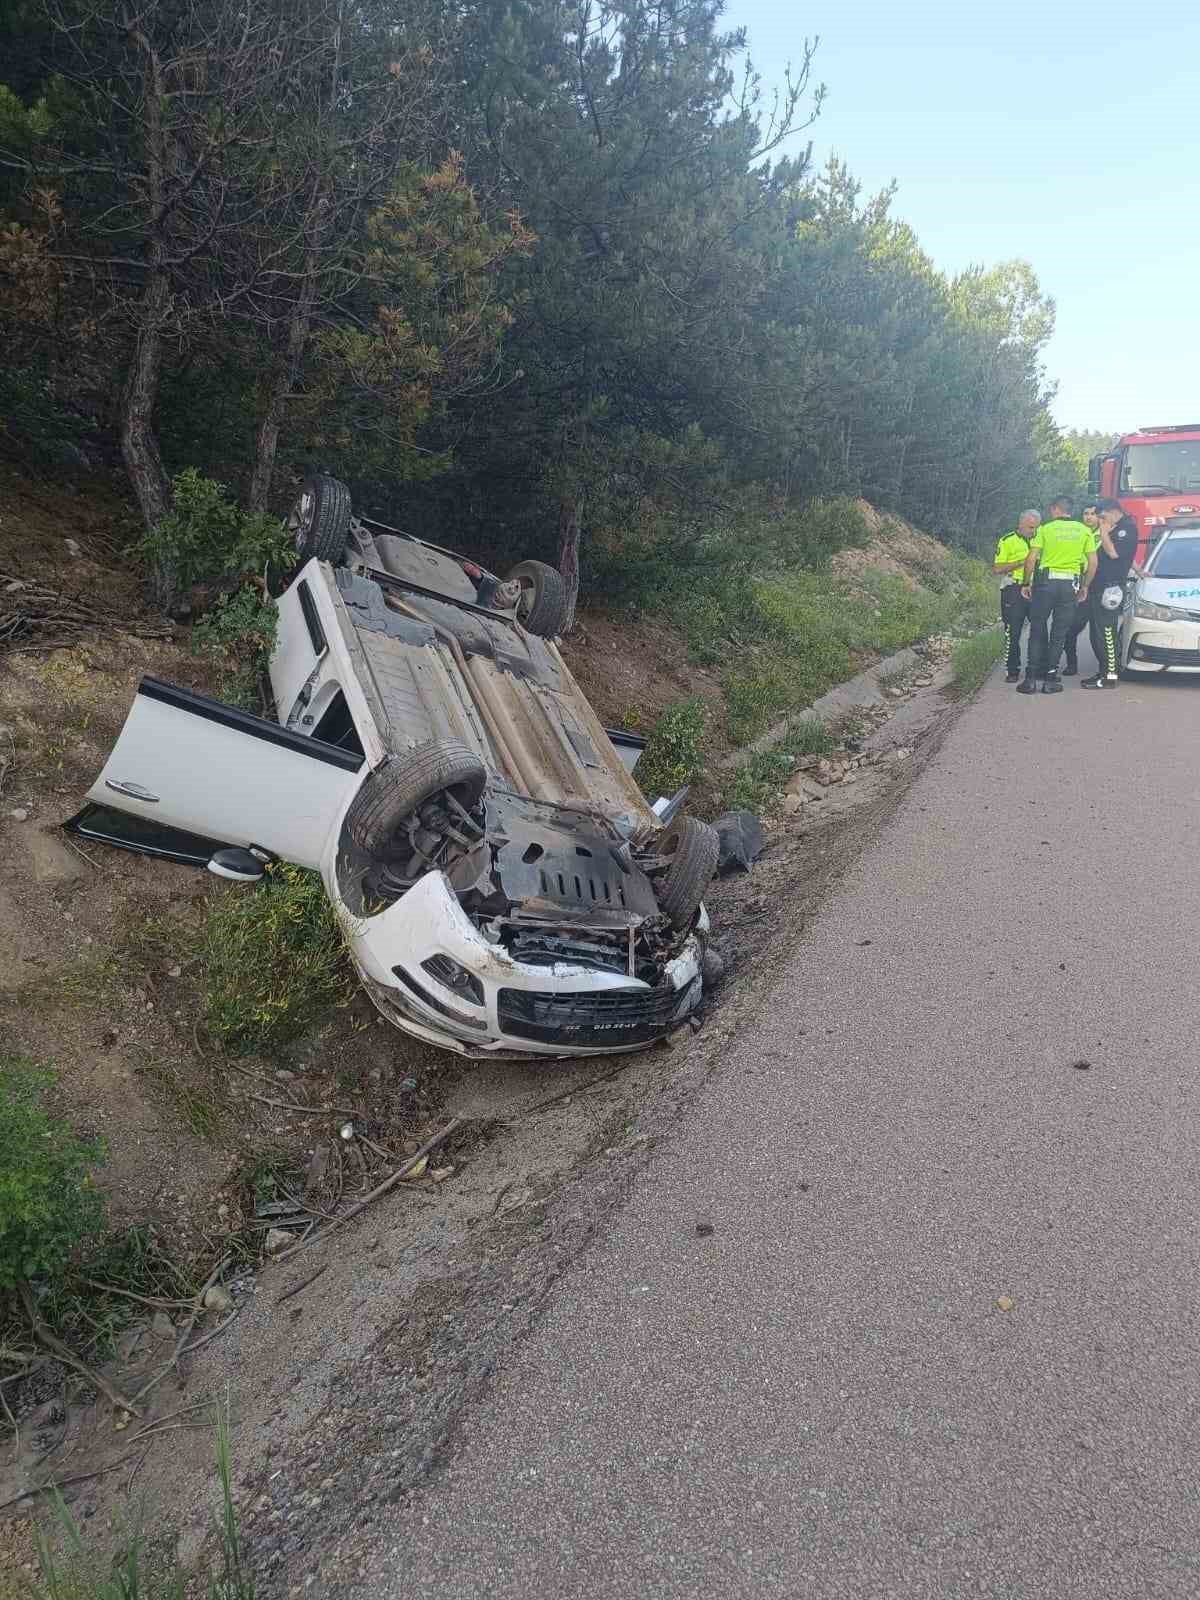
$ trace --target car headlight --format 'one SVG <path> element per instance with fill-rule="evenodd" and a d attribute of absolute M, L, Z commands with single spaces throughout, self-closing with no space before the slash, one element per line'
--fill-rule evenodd
<path fill-rule="evenodd" d="M 1135 606 L 1135 616 L 1151 620 L 1170 621 L 1174 619 L 1175 614 L 1172 608 L 1146 600 L 1138 600 Z"/>

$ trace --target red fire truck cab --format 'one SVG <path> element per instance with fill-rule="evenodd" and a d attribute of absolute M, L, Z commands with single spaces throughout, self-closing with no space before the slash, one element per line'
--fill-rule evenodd
<path fill-rule="evenodd" d="M 1194 521 L 1200 514 L 1200 423 L 1141 429 L 1121 436 L 1109 453 L 1093 458 L 1089 464 L 1089 492 L 1094 496 L 1117 499 L 1138 525 L 1137 561 L 1140 565 L 1167 527 L 1178 521 Z"/>

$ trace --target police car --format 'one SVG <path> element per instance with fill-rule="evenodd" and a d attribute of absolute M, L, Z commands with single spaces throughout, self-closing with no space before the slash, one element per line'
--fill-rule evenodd
<path fill-rule="evenodd" d="M 1135 584 L 1126 597 L 1122 619 L 1121 667 L 1124 674 L 1176 672 L 1200 673 L 1200 516 L 1170 524 L 1146 561 L 1146 576 Z"/>

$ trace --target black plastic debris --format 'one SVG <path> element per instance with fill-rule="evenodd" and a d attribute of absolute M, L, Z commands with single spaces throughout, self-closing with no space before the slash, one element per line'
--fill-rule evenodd
<path fill-rule="evenodd" d="M 723 814 L 712 824 L 719 837 L 718 871 L 723 872 L 735 869 L 747 871 L 764 849 L 765 838 L 761 822 L 753 812 L 744 809 Z"/>

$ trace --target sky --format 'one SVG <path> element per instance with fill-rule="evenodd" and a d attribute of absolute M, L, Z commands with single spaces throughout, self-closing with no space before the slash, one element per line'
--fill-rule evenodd
<path fill-rule="evenodd" d="M 923 249 L 946 271 L 1018 257 L 1028 260 L 1057 306 L 1056 332 L 1045 353 L 1046 376 L 1059 387 L 1053 411 L 1062 426 L 1128 432 L 1140 426 L 1200 422 L 1200 0 L 1162 0 L 1161 5 L 1072 0 L 855 0 L 727 0 L 726 23 L 748 29 L 749 53 L 766 86 L 780 81 L 786 61 L 800 58 L 805 37 L 820 36 L 812 76 L 829 90 L 820 118 L 798 143 L 811 138 L 817 165 L 836 152 L 870 194 L 895 178 L 899 187 L 892 213 L 913 225 Z"/>

